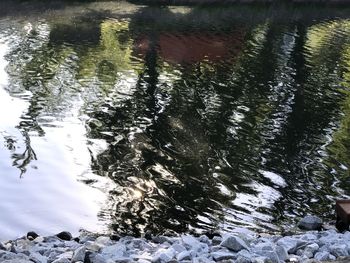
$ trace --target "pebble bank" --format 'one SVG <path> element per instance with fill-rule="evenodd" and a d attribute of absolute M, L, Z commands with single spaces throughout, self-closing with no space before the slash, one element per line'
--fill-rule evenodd
<path fill-rule="evenodd" d="M 318 229 L 323 223 L 316 217 L 306 217 L 299 223 L 299 227 L 306 230 L 302 233 L 286 236 L 277 235 L 237 234 L 216 232 L 200 236 L 185 234 L 177 236 L 155 236 L 147 235 L 143 238 L 110 236 L 101 235 L 85 231 L 81 231 L 79 236 L 74 238 L 69 232 L 62 232 L 56 235 L 43 237 L 38 235 L 34 232 L 28 232 L 26 236 L 13 240 L 0 242 L 0 262 L 5 263 L 109 263 L 125 263 L 132 262 L 147 263 L 180 262 L 185 263 L 190 262 L 201 263 L 214 262 L 261 263 L 270 262 L 274 263 L 287 262 L 319 262 L 347 258 L 350 254 L 350 232 L 340 233 L 334 229 L 320 231 L 311 229 Z"/>

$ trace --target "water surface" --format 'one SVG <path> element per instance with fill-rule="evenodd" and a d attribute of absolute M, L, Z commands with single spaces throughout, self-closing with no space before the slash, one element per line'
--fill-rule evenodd
<path fill-rule="evenodd" d="M 278 231 L 296 221 L 305 214 L 316 214 L 327 220 L 333 219 L 334 199 L 348 198 L 350 193 L 349 175 L 350 155 L 349 149 L 350 105 L 350 10 L 346 8 L 276 6 L 272 7 L 237 6 L 227 7 L 149 7 L 118 2 L 34 4 L 24 3 L 2 9 L 0 20 L 0 156 L 0 238 L 11 238 L 32 229 L 46 235 L 65 229 L 76 233 L 80 227 L 95 231 L 115 231 L 119 233 L 139 235 L 150 229 L 154 233 L 195 231 L 199 232 L 211 229 L 238 230 L 243 227 L 256 231 Z"/>

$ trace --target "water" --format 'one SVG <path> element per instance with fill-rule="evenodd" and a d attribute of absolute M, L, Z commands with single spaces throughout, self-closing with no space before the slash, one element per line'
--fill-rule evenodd
<path fill-rule="evenodd" d="M 279 231 L 307 213 L 318 215 L 328 221 L 334 218 L 334 201 L 338 198 L 349 198 L 350 136 L 350 9 L 302 6 L 162 7 L 149 7 L 127 3 L 98 2 L 69 4 L 59 1 L 49 4 L 18 2 L 2 3 L 0 21 L 0 239 L 12 238 L 32 229 L 46 235 L 66 229 L 75 233 L 81 229 L 139 235 L 150 229 L 153 233 L 196 231 L 221 228 L 227 231 L 239 231 L 242 227 L 261 232 Z"/>

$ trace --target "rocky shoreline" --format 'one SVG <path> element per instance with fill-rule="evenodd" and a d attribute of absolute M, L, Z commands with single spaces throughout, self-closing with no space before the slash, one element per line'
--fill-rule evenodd
<path fill-rule="evenodd" d="M 53 236 L 42 237 L 33 232 L 28 232 L 26 236 L 17 239 L 4 242 L 0 242 L 0 262 L 5 263 L 97 263 L 135 262 L 144 263 L 154 262 L 158 263 L 169 262 L 193 262 L 197 263 L 218 262 L 257 263 L 270 262 L 274 263 L 285 262 L 315 262 L 336 260 L 343 262 L 349 262 L 350 248 L 350 232 L 339 233 L 336 229 L 322 230 L 312 230 L 322 227 L 322 221 L 316 217 L 309 216 L 301 220 L 298 226 L 305 231 L 297 234 L 284 236 L 280 235 L 236 234 L 214 232 L 199 236 L 184 234 L 177 236 L 154 236 L 147 234 L 143 238 L 111 236 L 101 235 L 85 231 L 81 231 L 79 236 L 74 238 L 69 232 L 62 232 Z"/>

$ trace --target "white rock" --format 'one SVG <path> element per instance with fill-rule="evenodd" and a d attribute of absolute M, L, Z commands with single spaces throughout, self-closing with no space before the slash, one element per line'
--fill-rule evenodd
<path fill-rule="evenodd" d="M 302 235 L 300 239 L 307 241 L 313 241 L 317 240 L 317 236 L 315 234 L 307 233 L 303 235 Z"/>
<path fill-rule="evenodd" d="M 313 256 L 319 249 L 319 245 L 317 243 L 314 243 L 307 245 L 305 248 L 304 252 L 307 252 L 312 254 L 312 258 Z"/>
<path fill-rule="evenodd" d="M 324 261 L 329 259 L 330 253 L 325 251 L 321 251 L 323 252 L 317 252 L 314 256 L 315 259 L 320 261 Z"/>
<path fill-rule="evenodd" d="M 86 250 L 85 246 L 80 246 L 82 247 L 77 248 L 74 252 L 72 259 L 72 261 L 73 263 L 79 261 L 84 261 Z"/>
<path fill-rule="evenodd" d="M 216 261 L 218 261 L 230 259 L 234 259 L 236 258 L 236 254 L 234 254 L 230 252 L 220 251 L 215 251 L 217 252 L 212 252 L 211 255 L 215 260 Z"/>
<path fill-rule="evenodd" d="M 275 249 L 275 251 L 280 261 L 281 261 L 285 262 L 288 257 L 288 253 L 286 249 L 284 247 L 277 245 Z"/>
<path fill-rule="evenodd" d="M 185 251 L 186 249 L 183 245 L 179 244 L 173 244 L 171 247 L 178 253 Z"/>
<path fill-rule="evenodd" d="M 65 258 L 71 260 L 73 256 L 73 251 L 68 251 L 63 253 L 58 255 L 58 259 L 63 258 Z"/>
<path fill-rule="evenodd" d="M 47 263 L 48 259 L 47 261 L 47 257 L 44 256 L 37 252 L 34 252 L 30 254 L 30 259 L 34 261 L 34 262 Z"/>
<path fill-rule="evenodd" d="M 183 251 L 179 253 L 178 253 L 176 257 L 178 261 L 186 260 L 190 260 L 191 258 L 191 252 L 186 250 Z"/>
<path fill-rule="evenodd" d="M 201 257 L 197 257 L 192 260 L 193 263 L 212 263 L 213 261 L 205 257 L 199 256 Z"/>
<path fill-rule="evenodd" d="M 252 259 L 252 263 L 264 263 L 268 261 L 268 258 L 261 256 L 257 257 L 255 257 Z"/>
<path fill-rule="evenodd" d="M 175 256 L 175 252 L 174 249 L 170 248 L 166 249 L 161 249 L 157 251 L 152 259 L 152 262 L 167 262 L 171 261 L 174 257 Z"/>
<path fill-rule="evenodd" d="M 53 261 L 52 263 L 70 263 L 70 260 L 68 258 L 62 257 L 64 258 L 59 258 Z"/>
<path fill-rule="evenodd" d="M 10 260 L 5 260 L 1 262 L 3 263 L 33 263 L 32 261 L 21 259 L 8 259 Z"/>
<path fill-rule="evenodd" d="M 113 245 L 104 247 L 101 251 L 101 254 L 106 258 L 116 259 L 124 257 L 124 253 L 126 252 L 126 247 L 124 244 L 118 243 Z"/>
<path fill-rule="evenodd" d="M 287 250 L 288 253 L 292 254 L 297 250 L 298 244 L 298 239 L 291 237 L 287 236 L 282 238 L 281 238 L 277 241 L 277 245 L 279 245 L 283 247 Z"/>
<path fill-rule="evenodd" d="M 104 246 L 108 246 L 112 244 L 112 242 L 110 238 L 106 236 L 100 236 L 94 241 L 97 243 Z"/>
<path fill-rule="evenodd" d="M 200 242 L 197 239 L 190 235 L 183 235 L 181 237 L 184 245 L 186 246 L 184 247 L 192 248 L 190 249 L 196 248 L 201 246 Z"/>
<path fill-rule="evenodd" d="M 244 241 L 240 238 L 236 236 L 228 235 L 226 236 L 224 236 L 223 240 L 220 245 L 229 249 L 233 251 L 237 252 L 243 249 L 248 249 L 248 247 Z"/>
<path fill-rule="evenodd" d="M 336 257 L 344 256 L 348 256 L 349 254 L 347 248 L 348 247 L 344 244 L 337 244 L 335 245 L 331 245 L 329 248 L 329 252 Z"/>
<path fill-rule="evenodd" d="M 210 244 L 210 240 L 208 236 L 204 235 L 201 235 L 198 239 L 199 241 L 203 243 Z"/>

